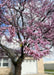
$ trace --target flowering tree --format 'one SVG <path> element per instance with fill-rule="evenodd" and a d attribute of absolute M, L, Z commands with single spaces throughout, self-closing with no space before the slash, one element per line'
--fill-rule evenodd
<path fill-rule="evenodd" d="M 49 54 L 50 50 L 49 52 L 50 46 L 54 45 L 54 1 L 48 0 L 0 0 L 0 46 L 11 59 L 15 67 L 15 75 L 21 75 L 21 64 L 25 57 L 26 56 L 31 56 L 35 58 L 36 59 L 42 58 L 44 56 L 48 54 Z M 14 42 L 18 43 L 20 47 L 20 48 L 14 50 L 14 49 L 8 47 L 1 42 L 1 39 L 3 35 L 5 36 L 6 40 L 8 43 L 12 43 L 14 44 L 16 43 Z M 14 41 L 13 42 L 14 39 L 15 37 L 15 42 Z M 4 26 L 1 25 L 5 24 L 4 25 Z"/>

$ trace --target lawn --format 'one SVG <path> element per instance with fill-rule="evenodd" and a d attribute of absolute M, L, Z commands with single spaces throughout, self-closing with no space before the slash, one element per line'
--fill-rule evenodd
<path fill-rule="evenodd" d="M 54 72 L 54 70 L 46 70 L 44 71 Z"/>
<path fill-rule="evenodd" d="M 54 75 L 54 70 L 45 70 L 45 73 L 48 74 Z"/>

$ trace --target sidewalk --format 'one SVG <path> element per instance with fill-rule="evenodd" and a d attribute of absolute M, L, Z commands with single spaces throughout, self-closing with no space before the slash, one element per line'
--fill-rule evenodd
<path fill-rule="evenodd" d="M 52 75 L 50 74 L 27 74 L 30 75 Z"/>
<path fill-rule="evenodd" d="M 50 74 L 35 74 L 38 75 L 52 75 Z"/>

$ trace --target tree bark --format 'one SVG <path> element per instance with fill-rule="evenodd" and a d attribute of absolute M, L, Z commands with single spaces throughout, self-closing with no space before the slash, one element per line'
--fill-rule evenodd
<path fill-rule="evenodd" d="M 21 75 L 21 68 L 22 70 L 21 65 L 23 61 L 23 58 L 19 58 L 19 60 L 18 60 L 16 65 L 15 66 L 15 75 Z"/>
<path fill-rule="evenodd" d="M 22 45 L 21 50 L 21 55 L 17 61 L 15 67 L 15 75 L 21 75 L 21 71 L 22 67 L 21 65 L 24 59 L 23 47 Z"/>

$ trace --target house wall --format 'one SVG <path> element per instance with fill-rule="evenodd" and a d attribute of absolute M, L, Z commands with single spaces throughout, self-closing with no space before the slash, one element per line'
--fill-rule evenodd
<path fill-rule="evenodd" d="M 12 67 L 14 67 L 12 63 L 10 57 L 8 60 L 9 63 L 8 66 L 0 66 L 0 75 L 9 75 L 11 72 L 11 75 L 13 74 L 13 72 L 14 68 Z M 2 59 L 3 61 L 3 58 Z M 3 62 L 2 61 L 2 63 L 3 63 Z"/>
<path fill-rule="evenodd" d="M 54 70 L 54 64 L 50 63 L 52 64 L 44 64 L 44 69 L 47 70 Z"/>
<path fill-rule="evenodd" d="M 11 69 L 6 67 L 2 67 L 1 69 L 0 67 L 0 75 L 9 75 L 11 70 Z"/>
<path fill-rule="evenodd" d="M 14 67 L 13 64 L 10 62 L 10 60 L 9 60 L 10 63 L 9 65 L 10 67 L 0 67 L 0 75 L 9 75 L 10 74 L 10 72 L 13 72 L 15 70 L 13 69 Z M 36 62 L 36 65 L 33 66 L 35 67 L 36 71 L 34 73 L 44 73 L 43 59 L 41 59 L 39 61 Z M 25 60 L 33 60 L 34 59 L 29 57 L 28 58 L 25 58 Z M 30 63 L 31 65 L 30 66 L 32 65 L 35 64 L 34 61 L 33 64 L 31 62 L 28 63 L 27 65 L 29 69 L 29 65 L 28 64 Z M 31 68 L 33 68 L 31 67 L 30 69 L 32 71 L 32 69 Z M 24 63 L 25 65 L 26 63 Z M 22 65 L 23 67 L 24 65 Z M 26 61 L 25 62 L 26 62 Z M 23 68 L 22 68 L 23 69 Z"/>
<path fill-rule="evenodd" d="M 44 69 L 49 70 L 54 70 L 54 61 L 46 61 L 48 62 L 44 62 Z"/>
<path fill-rule="evenodd" d="M 44 73 L 44 68 L 43 59 L 41 59 L 37 61 L 38 69 L 38 73 Z"/>

